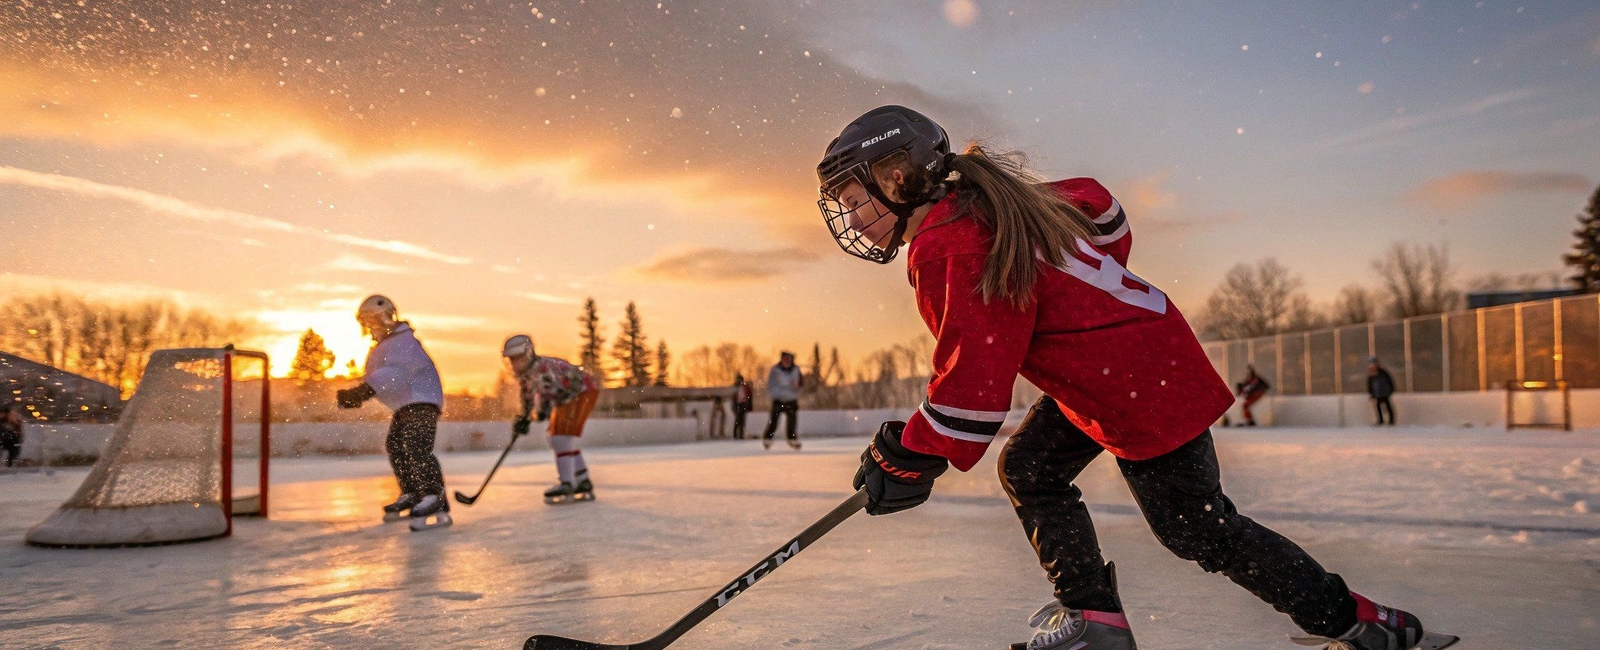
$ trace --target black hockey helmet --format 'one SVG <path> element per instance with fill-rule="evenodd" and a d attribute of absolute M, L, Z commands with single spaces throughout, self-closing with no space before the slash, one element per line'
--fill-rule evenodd
<path fill-rule="evenodd" d="M 882 264 L 890 262 L 897 254 L 907 221 L 914 210 L 927 202 L 899 202 L 890 200 L 871 173 L 871 166 L 889 155 L 905 151 L 911 165 L 921 167 L 941 177 L 950 149 L 949 139 L 943 128 L 922 114 L 902 106 L 886 105 L 872 110 L 851 122 L 829 145 L 817 169 L 820 185 L 819 207 L 836 242 L 847 254 Z M 868 194 L 889 210 L 888 214 L 857 214 L 866 206 L 845 206 L 837 193 L 852 180 L 860 183 Z M 891 236 L 879 241 L 869 240 L 862 234 L 875 223 L 892 215 L 896 219 Z"/>

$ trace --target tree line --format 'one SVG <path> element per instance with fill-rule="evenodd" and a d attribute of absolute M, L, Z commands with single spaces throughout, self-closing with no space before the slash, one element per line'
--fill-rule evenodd
<path fill-rule="evenodd" d="M 251 331 L 245 321 L 221 318 L 201 310 L 185 308 L 169 299 L 152 299 L 130 302 L 102 302 L 57 292 L 15 297 L 0 303 L 0 349 L 119 388 L 124 398 L 131 395 L 143 372 L 150 353 L 156 349 L 183 347 L 216 347 L 235 341 Z"/>
<path fill-rule="evenodd" d="M 1556 271 L 1515 274 L 1488 273 L 1460 283 L 1447 246 L 1396 242 L 1368 264 L 1377 283 L 1347 285 L 1326 305 L 1318 308 L 1306 294 L 1302 278 L 1272 256 L 1252 263 L 1241 263 L 1231 268 L 1207 299 L 1194 324 L 1203 338 L 1213 340 L 1240 339 L 1345 325 L 1442 313 L 1463 308 L 1463 292 L 1530 291 L 1559 288 L 1564 284 L 1582 293 L 1600 293 L 1600 187 L 1579 216 L 1572 249 L 1560 258 L 1571 274 Z"/>

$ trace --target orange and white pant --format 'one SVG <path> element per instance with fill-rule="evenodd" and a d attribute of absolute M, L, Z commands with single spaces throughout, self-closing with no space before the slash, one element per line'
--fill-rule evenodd
<path fill-rule="evenodd" d="M 587 467 L 579 448 L 579 442 L 585 423 L 597 403 L 598 390 L 589 390 L 581 393 L 571 401 L 555 408 L 551 415 L 549 427 L 550 445 L 555 457 L 560 481 L 576 485 L 589 478 Z"/>

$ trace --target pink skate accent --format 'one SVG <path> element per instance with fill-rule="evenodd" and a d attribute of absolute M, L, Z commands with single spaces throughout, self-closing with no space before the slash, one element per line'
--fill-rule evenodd
<path fill-rule="evenodd" d="M 1130 630 L 1130 625 L 1127 618 L 1124 614 L 1089 610 L 1081 610 L 1083 617 L 1086 621 L 1114 627 L 1126 630 Z"/>
<path fill-rule="evenodd" d="M 1351 596 L 1355 599 L 1357 606 L 1356 614 L 1358 622 L 1373 623 L 1394 627 L 1405 627 L 1403 612 L 1379 605 L 1357 593 L 1351 592 Z"/>

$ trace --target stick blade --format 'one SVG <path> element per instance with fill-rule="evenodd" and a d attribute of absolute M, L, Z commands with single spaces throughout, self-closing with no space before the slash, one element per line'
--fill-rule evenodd
<path fill-rule="evenodd" d="M 457 502 L 466 505 L 471 505 L 476 501 L 476 497 L 471 497 L 459 491 L 454 491 L 454 497 Z"/>
<path fill-rule="evenodd" d="M 629 650 L 635 646 L 629 645 L 618 645 L 589 642 L 549 635 L 536 635 L 528 639 L 523 646 L 523 650 Z"/>
<path fill-rule="evenodd" d="M 1455 636 L 1425 632 L 1423 640 L 1417 645 L 1418 650 L 1440 650 L 1452 646 L 1460 640 Z"/>

